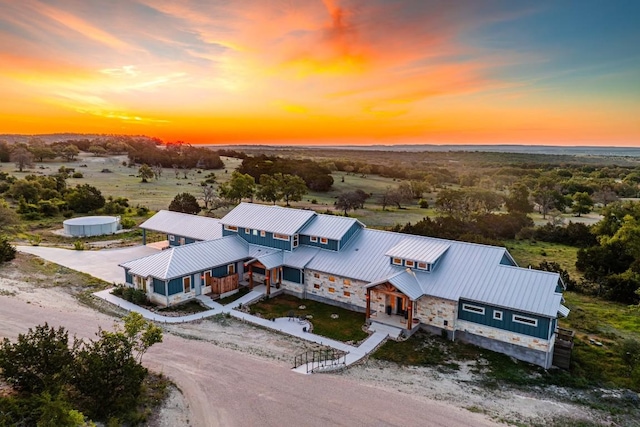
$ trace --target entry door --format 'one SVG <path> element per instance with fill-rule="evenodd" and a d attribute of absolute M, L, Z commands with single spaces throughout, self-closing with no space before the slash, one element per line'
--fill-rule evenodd
<path fill-rule="evenodd" d="M 278 274 L 278 268 L 275 268 L 271 270 L 271 278 L 270 283 L 274 285 L 276 285 L 278 282 L 278 278 L 277 280 Z"/>
<path fill-rule="evenodd" d="M 404 315 L 404 311 L 403 306 L 404 299 L 401 297 L 396 297 L 396 313 L 400 315 Z"/>

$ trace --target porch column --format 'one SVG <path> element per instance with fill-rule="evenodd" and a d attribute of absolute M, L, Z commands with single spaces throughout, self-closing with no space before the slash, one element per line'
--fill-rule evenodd
<path fill-rule="evenodd" d="M 280 287 L 282 283 L 283 269 L 282 267 L 279 268 L 278 277 L 278 288 Z"/>
<path fill-rule="evenodd" d="M 367 288 L 366 291 L 366 307 L 365 318 L 366 320 L 370 318 L 370 302 L 371 292 L 371 288 Z"/>
<path fill-rule="evenodd" d="M 270 294 L 270 286 L 271 270 L 265 268 L 265 281 L 264 283 L 266 287 L 266 295 L 269 296 Z"/>
<path fill-rule="evenodd" d="M 408 301 L 407 309 L 408 311 L 408 320 L 407 329 L 410 330 L 412 329 L 412 322 L 413 302 L 410 298 Z"/>
<path fill-rule="evenodd" d="M 249 286 L 250 290 L 253 290 L 253 264 L 250 264 L 249 267 Z"/>

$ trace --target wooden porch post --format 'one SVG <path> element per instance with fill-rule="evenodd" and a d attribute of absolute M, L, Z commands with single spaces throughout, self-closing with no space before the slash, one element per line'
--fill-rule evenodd
<path fill-rule="evenodd" d="M 279 269 L 278 284 L 281 285 L 282 283 L 283 269 L 281 266 Z"/>
<path fill-rule="evenodd" d="M 407 329 L 410 330 L 412 329 L 412 321 L 413 303 L 411 299 L 409 299 L 407 308 L 408 312 L 408 320 Z"/>
<path fill-rule="evenodd" d="M 369 319 L 370 317 L 370 302 L 371 292 L 371 288 L 367 288 L 366 293 L 366 306 L 365 319 Z"/>
<path fill-rule="evenodd" d="M 264 281 L 266 288 L 266 295 L 269 296 L 270 294 L 270 282 L 271 270 L 269 269 L 265 269 L 265 283 Z"/>
<path fill-rule="evenodd" d="M 253 264 L 250 264 L 249 267 L 249 286 L 250 290 L 253 290 L 253 284 L 254 286 L 253 279 Z"/>

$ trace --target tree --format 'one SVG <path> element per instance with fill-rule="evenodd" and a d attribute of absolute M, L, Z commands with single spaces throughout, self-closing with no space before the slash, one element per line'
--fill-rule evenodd
<path fill-rule="evenodd" d="M 138 363 L 142 363 L 142 357 L 151 346 L 163 341 L 162 329 L 152 322 L 145 319 L 141 314 L 135 312 L 131 312 L 123 318 L 124 326 L 123 332 L 129 341 L 132 348 L 136 353 L 135 356 Z"/>
<path fill-rule="evenodd" d="M 603 185 L 601 189 L 593 194 L 593 200 L 599 203 L 606 207 L 609 203 L 617 201 L 619 199 L 618 196 L 612 188 L 611 186 L 607 185 Z"/>
<path fill-rule="evenodd" d="M 107 151 L 104 146 L 98 145 L 91 145 L 88 149 L 88 151 L 94 155 L 95 157 L 99 157 L 104 155 L 108 152 Z"/>
<path fill-rule="evenodd" d="M 43 190 L 41 185 L 38 181 L 32 180 L 21 179 L 14 182 L 9 189 L 7 193 L 15 200 L 22 198 L 28 203 L 37 203 Z"/>
<path fill-rule="evenodd" d="M 85 184 L 77 186 L 65 194 L 65 199 L 69 208 L 70 209 L 78 213 L 85 213 L 101 209 L 105 204 L 105 199 L 99 189 L 88 184 Z"/>
<path fill-rule="evenodd" d="M 290 206 L 290 201 L 300 201 L 304 195 L 308 190 L 304 180 L 298 176 L 287 174 L 278 174 L 276 177 L 279 183 L 281 193 L 286 203 L 286 206 Z"/>
<path fill-rule="evenodd" d="M 528 213 L 532 212 L 533 206 L 529 200 L 530 193 L 528 188 L 523 184 L 517 184 L 512 187 L 508 197 L 505 198 L 505 204 L 508 212 L 513 213 L 513 212 Z"/>
<path fill-rule="evenodd" d="M 594 203 L 592 199 L 587 192 L 576 192 L 573 196 L 573 203 L 572 210 L 579 218 L 583 214 L 588 214 L 592 210 Z"/>
<path fill-rule="evenodd" d="M 205 207 L 205 209 L 209 210 L 209 204 L 213 202 L 213 201 L 216 197 L 216 193 L 213 187 L 214 186 L 207 185 L 205 184 L 201 186 L 202 190 L 202 194 L 201 199 L 203 200 Z"/>
<path fill-rule="evenodd" d="M 237 171 L 234 171 L 229 181 L 220 185 L 218 190 L 221 197 L 233 203 L 239 203 L 244 198 L 248 198 L 252 199 L 256 189 L 255 180 L 251 175 L 241 173 Z"/>
<path fill-rule="evenodd" d="M 7 142 L 2 140 L 1 142 L 0 140 L 0 162 L 9 162 L 11 157 L 11 150 L 8 143 Z"/>
<path fill-rule="evenodd" d="M 0 231 L 12 226 L 17 225 L 19 221 L 18 217 L 13 209 L 11 209 L 4 199 L 0 198 Z"/>
<path fill-rule="evenodd" d="M 28 330 L 27 334 L 20 334 L 15 345 L 5 338 L 0 347 L 0 369 L 5 380 L 18 390 L 28 393 L 40 393 L 46 391 L 57 394 L 71 378 L 70 370 L 74 362 L 73 350 L 69 346 L 68 333 L 61 327 L 57 329 L 50 327 L 46 324 Z"/>
<path fill-rule="evenodd" d="M 33 156 L 31 152 L 22 144 L 15 146 L 11 153 L 11 161 L 15 163 L 18 168 L 21 173 L 24 168 L 28 168 L 33 166 Z"/>
<path fill-rule="evenodd" d="M 463 194 L 461 191 L 446 189 L 439 192 L 438 193 L 435 203 L 435 209 L 449 216 L 457 216 L 457 212 L 458 213 L 462 211 L 462 206 L 464 202 L 463 198 Z"/>
<path fill-rule="evenodd" d="M 175 196 L 169 206 L 169 210 L 179 212 L 197 215 L 200 212 L 201 208 L 198 203 L 196 198 L 192 195 L 185 192 L 186 193 L 181 193 Z"/>
<path fill-rule="evenodd" d="M 259 182 L 259 186 L 256 195 L 258 199 L 264 201 L 271 202 L 275 205 L 277 201 L 282 200 L 282 195 L 280 191 L 280 186 L 278 181 L 273 175 L 261 174 Z"/>
<path fill-rule="evenodd" d="M 153 168 L 153 172 L 156 180 L 157 180 L 161 177 L 163 172 L 163 168 L 162 165 L 158 164 L 156 164 Z"/>
<path fill-rule="evenodd" d="M 59 155 L 63 157 L 66 161 L 74 161 L 77 156 L 78 156 L 79 152 L 79 150 L 77 146 L 72 144 L 68 144 L 63 146 L 60 150 Z"/>
<path fill-rule="evenodd" d="M 538 205 L 540 211 L 545 219 L 551 209 L 555 208 L 561 211 L 564 209 L 564 204 L 562 196 L 556 188 L 556 183 L 550 178 L 545 178 L 540 180 L 535 190 L 532 195 L 534 200 Z"/>
<path fill-rule="evenodd" d="M 28 144 L 28 149 L 39 162 L 42 162 L 46 159 L 53 159 L 57 156 L 54 150 L 42 140 L 38 138 L 32 138 Z"/>
<path fill-rule="evenodd" d="M 154 172 L 148 165 L 144 164 L 139 168 L 138 174 L 141 178 L 141 182 L 146 183 L 151 179 L 154 177 Z"/>
<path fill-rule="evenodd" d="M 16 254 L 16 250 L 10 243 L 6 236 L 0 236 L 0 263 L 7 262 L 15 259 Z"/>

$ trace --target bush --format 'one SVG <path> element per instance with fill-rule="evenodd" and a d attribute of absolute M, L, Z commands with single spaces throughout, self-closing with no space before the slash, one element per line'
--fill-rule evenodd
<path fill-rule="evenodd" d="M 10 261 L 14 259 L 16 255 L 16 249 L 11 245 L 6 236 L 0 236 L 0 263 Z"/>
<path fill-rule="evenodd" d="M 72 176 L 74 178 L 83 178 L 83 174 L 80 172 L 74 172 Z"/>
<path fill-rule="evenodd" d="M 137 206 L 136 208 L 136 212 L 138 216 L 147 216 L 149 212 L 149 208 L 145 206 Z"/>
<path fill-rule="evenodd" d="M 424 199 L 420 199 L 418 205 L 419 203 L 419 207 L 423 209 L 427 209 L 429 206 L 428 200 Z"/>
<path fill-rule="evenodd" d="M 112 290 L 112 294 L 120 297 L 128 301 L 138 305 L 149 305 L 149 301 L 144 291 L 136 289 L 131 287 L 125 286 L 118 286 Z"/>
<path fill-rule="evenodd" d="M 63 217 L 66 218 L 71 218 L 73 216 L 74 212 L 70 210 L 66 210 L 62 212 Z"/>
<path fill-rule="evenodd" d="M 130 229 L 136 226 L 136 221 L 130 218 L 122 218 L 120 222 L 123 229 Z"/>
<path fill-rule="evenodd" d="M 85 249 L 85 246 L 83 242 L 79 240 L 76 240 L 74 243 L 74 249 L 80 251 Z"/>

